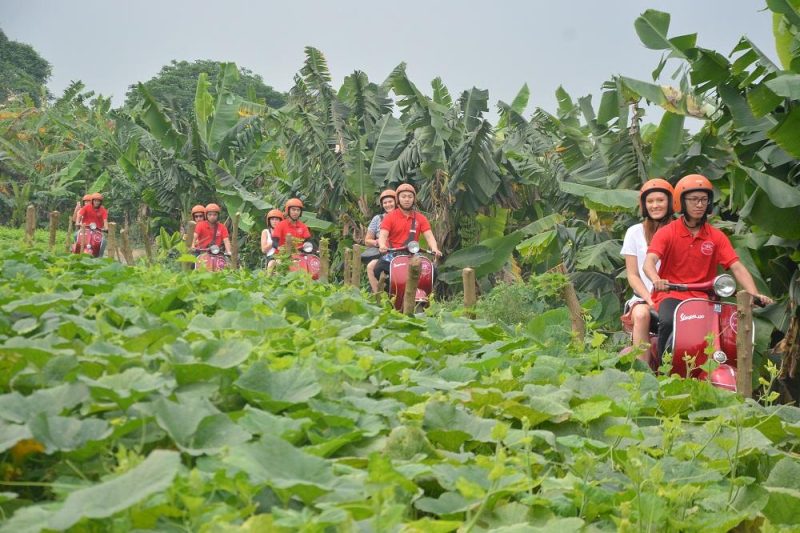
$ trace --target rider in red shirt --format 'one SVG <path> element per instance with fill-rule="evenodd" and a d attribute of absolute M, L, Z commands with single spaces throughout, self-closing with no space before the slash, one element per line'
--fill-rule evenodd
<path fill-rule="evenodd" d="M 95 223 L 98 229 L 102 229 L 107 230 L 108 211 L 102 206 L 103 199 L 103 195 L 99 193 L 90 194 L 91 203 L 84 206 L 78 213 L 78 218 L 77 222 L 79 226 L 82 225 L 87 226 L 92 223 Z"/>
<path fill-rule="evenodd" d="M 302 201 L 297 198 L 292 198 L 286 202 L 285 211 L 287 218 L 278 223 L 272 232 L 272 237 L 278 239 L 278 244 L 276 251 L 285 244 L 287 235 L 292 235 L 298 248 L 301 247 L 304 241 L 311 238 L 311 234 L 309 229 L 300 219 L 304 206 Z"/>
<path fill-rule="evenodd" d="M 108 227 L 108 211 L 102 205 L 104 198 L 101 193 L 94 193 L 84 196 L 84 200 L 88 198 L 90 202 L 80 209 L 77 214 L 77 224 L 78 230 L 76 233 L 76 241 L 80 237 L 81 229 L 87 228 L 90 224 L 94 223 L 97 229 L 107 233 Z M 107 239 L 103 238 L 101 243 L 98 257 L 103 257 L 107 243 Z"/>
<path fill-rule="evenodd" d="M 659 316 L 658 355 L 663 353 L 673 328 L 674 311 L 680 301 L 690 298 L 705 298 L 706 294 L 691 291 L 681 292 L 668 290 L 668 283 L 696 283 L 710 281 L 716 276 L 717 266 L 729 269 L 740 285 L 749 293 L 766 304 L 773 303 L 772 299 L 759 293 L 751 275 L 740 261 L 727 236 L 707 222 L 707 216 L 712 212 L 713 188 L 710 181 L 702 175 L 692 174 L 682 178 L 675 187 L 674 211 L 684 215 L 657 231 L 649 245 L 643 272 L 654 283 L 653 297 Z M 656 270 L 656 263 L 661 260 L 660 268 Z"/>
<path fill-rule="evenodd" d="M 437 242 L 432 232 L 430 224 L 427 218 L 415 209 L 416 192 L 412 184 L 402 183 L 396 190 L 398 207 L 386 215 L 381 223 L 378 239 L 379 243 L 378 247 L 381 254 L 386 254 L 390 248 L 404 248 L 410 240 L 419 241 L 420 233 L 424 236 L 427 244 L 435 255 L 441 256 Z M 388 276 L 390 260 L 385 256 L 374 266 L 374 275 L 376 279 L 380 279 L 380 273 L 385 272 Z"/>
<path fill-rule="evenodd" d="M 199 221 L 195 227 L 195 231 L 192 246 L 193 249 L 206 249 L 213 245 L 224 246 L 226 255 L 231 255 L 231 246 L 227 227 L 219 221 L 220 208 L 217 204 L 211 203 L 206 206 L 205 211 L 206 220 Z"/>

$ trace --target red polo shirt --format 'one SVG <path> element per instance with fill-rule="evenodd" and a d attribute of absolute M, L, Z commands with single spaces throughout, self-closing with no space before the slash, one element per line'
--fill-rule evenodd
<path fill-rule="evenodd" d="M 204 249 L 209 247 L 213 244 L 220 246 L 224 245 L 224 240 L 230 236 L 226 226 L 218 221 L 216 224 L 216 229 L 212 231 L 212 228 L 208 221 L 199 221 L 195 228 L 195 234 L 197 237 L 197 248 L 201 248 Z"/>
<path fill-rule="evenodd" d="M 278 223 L 272 233 L 273 238 L 278 238 L 279 242 L 277 249 L 278 249 L 285 244 L 287 235 L 292 234 L 298 248 L 302 246 L 303 242 L 307 239 L 311 238 L 311 234 L 309 229 L 304 223 L 299 220 L 296 222 L 292 222 L 290 218 L 286 218 Z"/>
<path fill-rule="evenodd" d="M 658 273 L 660 278 L 675 283 L 700 283 L 712 280 L 716 276 L 718 265 L 727 269 L 739 259 L 728 238 L 723 232 L 707 223 L 703 225 L 698 233 L 693 236 L 680 217 L 657 231 L 648 248 L 648 253 L 654 253 L 659 256 L 661 263 Z M 706 293 L 695 291 L 653 291 L 653 299 L 657 306 L 662 301 L 668 297 L 683 300 L 690 298 L 707 298 Z"/>
<path fill-rule="evenodd" d="M 422 214 L 415 210 L 408 214 L 404 213 L 402 209 L 396 208 L 384 217 L 379 229 L 389 231 L 387 242 L 389 248 L 399 248 L 404 247 L 409 236 L 412 224 L 412 219 L 416 218 L 416 224 L 414 240 L 419 241 L 420 235 L 431 229 L 428 219 Z"/>
<path fill-rule="evenodd" d="M 101 229 L 104 227 L 104 224 L 108 217 L 107 210 L 102 206 L 96 209 L 90 204 L 85 205 L 87 206 L 82 207 L 78 214 L 79 217 L 83 217 L 82 223 L 88 226 L 93 222 Z"/>

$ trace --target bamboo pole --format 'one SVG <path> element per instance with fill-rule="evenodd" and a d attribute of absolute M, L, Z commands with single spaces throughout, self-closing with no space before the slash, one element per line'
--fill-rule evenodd
<path fill-rule="evenodd" d="M 361 281 L 361 253 L 363 247 L 359 244 L 354 244 L 352 251 L 351 276 L 351 285 L 357 288 L 360 287 Z"/>
<path fill-rule="evenodd" d="M 54 250 L 56 243 L 56 237 L 58 221 L 59 211 L 51 211 L 49 215 L 49 248 L 51 252 Z"/>
<path fill-rule="evenodd" d="M 320 262 L 319 281 L 327 284 L 329 277 L 329 239 L 325 237 L 320 239 L 319 249 L 320 255 Z"/>
<path fill-rule="evenodd" d="M 194 233 L 196 224 L 193 220 L 186 223 L 186 232 L 184 235 L 184 243 L 188 252 L 191 248 L 194 237 Z M 185 271 L 190 271 L 192 268 L 192 263 L 187 262 L 182 264 L 182 269 Z"/>
<path fill-rule="evenodd" d="M 464 268 L 462 271 L 462 277 L 464 293 L 464 306 L 466 311 L 466 315 L 470 318 L 476 318 L 474 310 L 477 301 L 476 294 L 476 278 L 474 269 L 470 268 Z"/>
<path fill-rule="evenodd" d="M 36 226 L 36 210 L 34 204 L 28 204 L 26 212 L 25 237 L 26 245 L 31 246 L 34 241 L 34 234 Z"/>
<path fill-rule="evenodd" d="M 415 256 L 409 261 L 408 274 L 403 300 L 403 313 L 407 315 L 413 315 L 415 310 L 416 304 L 415 298 L 421 270 L 421 262 L 419 257 Z"/>
<path fill-rule="evenodd" d="M 751 398 L 753 393 L 752 385 L 753 365 L 753 345 L 752 341 L 753 333 L 753 321 L 752 314 L 753 296 L 746 291 L 742 290 L 737 293 L 737 319 L 738 327 L 736 344 L 737 352 L 737 392 L 745 398 Z"/>
<path fill-rule="evenodd" d="M 152 264 L 153 258 L 152 244 L 150 240 L 149 225 L 146 219 L 140 222 L 140 229 L 143 241 L 148 264 Z"/>
<path fill-rule="evenodd" d="M 108 256 L 113 259 L 119 261 L 119 256 L 117 234 L 117 223 L 113 222 L 108 222 Z"/>
<path fill-rule="evenodd" d="M 238 225 L 241 214 L 240 212 L 235 212 L 232 222 L 232 235 L 231 240 L 232 250 L 232 264 L 234 269 L 238 269 L 239 265 L 239 253 L 238 230 Z"/>
<path fill-rule="evenodd" d="M 583 346 L 585 337 L 586 328 L 581 305 L 579 301 L 573 284 L 569 279 L 567 271 L 563 263 L 557 267 L 559 272 L 567 276 L 567 282 L 562 290 L 562 294 L 570 314 L 575 341 L 579 346 Z"/>

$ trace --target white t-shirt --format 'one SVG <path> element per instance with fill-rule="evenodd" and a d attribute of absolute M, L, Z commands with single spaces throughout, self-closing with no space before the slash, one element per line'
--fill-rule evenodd
<path fill-rule="evenodd" d="M 647 252 L 647 245 L 645 237 L 643 223 L 632 225 L 626 232 L 621 249 L 620 255 L 625 256 L 635 256 L 637 259 L 638 272 L 640 277 L 648 291 L 652 292 L 653 287 L 653 283 L 644 273 L 643 268 Z M 635 295 L 627 303 L 644 300 Z M 656 264 L 656 269 L 660 268 L 660 260 Z"/>
<path fill-rule="evenodd" d="M 270 257 L 274 256 L 275 252 L 275 248 L 273 244 L 273 247 L 266 253 L 266 257 Z M 269 240 L 272 240 L 271 231 L 268 229 L 262 230 L 262 234 L 266 233 Z"/>

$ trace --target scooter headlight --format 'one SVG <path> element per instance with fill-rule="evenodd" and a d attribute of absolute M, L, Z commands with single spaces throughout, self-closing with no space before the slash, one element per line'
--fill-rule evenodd
<path fill-rule="evenodd" d="M 715 351 L 712 355 L 713 360 L 717 362 L 718 364 L 722 364 L 726 363 L 728 359 L 726 354 L 722 351 L 717 350 L 719 351 Z"/>
<path fill-rule="evenodd" d="M 211 254 L 215 255 L 219 254 L 220 250 L 220 247 L 217 245 L 213 245 L 211 246 L 210 246 L 209 250 Z"/>
<path fill-rule="evenodd" d="M 313 250 L 313 243 L 306 241 L 302 246 L 302 251 L 306 253 L 311 253 Z"/>
<path fill-rule="evenodd" d="M 411 254 L 415 254 L 419 252 L 420 248 L 420 244 L 416 241 L 412 241 L 407 246 L 408 250 Z"/>
<path fill-rule="evenodd" d="M 89 228 L 92 230 L 96 230 L 97 228 L 97 227 L 96 223 L 93 222 L 89 224 Z"/>
<path fill-rule="evenodd" d="M 713 284 L 713 287 L 716 294 L 721 297 L 728 297 L 734 294 L 736 289 L 736 283 L 733 277 L 728 274 L 723 274 L 716 277 Z"/>

